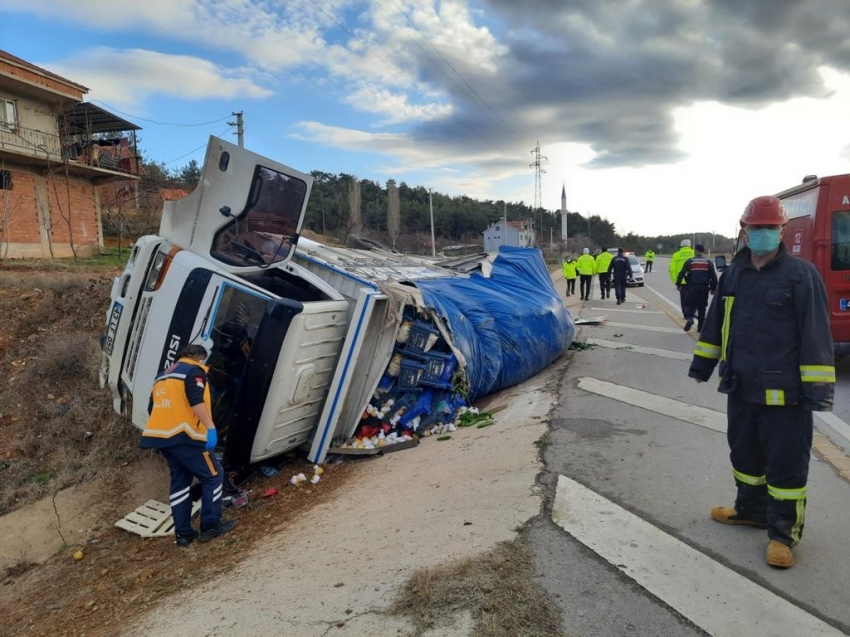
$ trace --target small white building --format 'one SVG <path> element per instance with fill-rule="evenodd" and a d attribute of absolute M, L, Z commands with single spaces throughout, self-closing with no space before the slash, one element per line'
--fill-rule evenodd
<path fill-rule="evenodd" d="M 493 252 L 497 251 L 501 245 L 507 245 L 515 247 L 531 247 L 535 245 L 534 234 L 531 221 L 527 219 L 508 221 L 506 225 L 503 218 L 488 227 L 483 233 L 484 237 L 484 252 Z"/>

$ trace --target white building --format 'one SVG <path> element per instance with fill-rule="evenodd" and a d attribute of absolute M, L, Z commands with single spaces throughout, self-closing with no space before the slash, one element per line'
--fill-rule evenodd
<path fill-rule="evenodd" d="M 527 219 L 510 221 L 506 224 L 503 218 L 488 227 L 483 233 L 484 237 L 484 252 L 496 252 L 502 244 L 517 247 L 530 247 L 535 245 L 534 234 L 531 221 Z"/>

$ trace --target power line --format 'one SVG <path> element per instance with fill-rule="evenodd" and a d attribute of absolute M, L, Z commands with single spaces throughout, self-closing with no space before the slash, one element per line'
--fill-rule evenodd
<path fill-rule="evenodd" d="M 194 153 L 208 145 L 208 142 L 205 143 L 190 151 L 180 156 L 166 162 L 163 162 L 164 165 L 167 165 L 185 157 Z M 221 137 L 231 130 L 234 126 L 228 126 L 228 128 L 217 136 Z"/>
<path fill-rule="evenodd" d="M 434 65 L 439 70 L 459 88 L 482 113 L 499 126 L 502 130 L 515 137 L 518 141 L 522 141 L 516 132 L 486 101 L 442 54 L 412 20 L 409 16 L 398 4 L 395 0 L 391 0 L 398 10 L 425 41 L 443 61 L 472 92 L 476 96 L 474 98 L 450 75 L 446 72 L 444 68 L 434 60 L 428 52 L 424 50 L 418 42 L 412 40 Z M 495 118 L 491 115 L 477 102 L 479 101 L 493 113 Z M 387 15 L 392 17 L 377 0 L 375 1 Z"/>
<path fill-rule="evenodd" d="M 145 118 L 124 112 L 100 100 L 91 100 L 92 103 L 96 102 L 102 104 L 111 110 L 131 118 L 138 120 L 156 124 L 158 125 L 184 127 L 197 127 L 211 125 L 225 120 L 230 116 L 226 116 L 219 119 L 207 122 L 189 124 L 162 122 Z"/>

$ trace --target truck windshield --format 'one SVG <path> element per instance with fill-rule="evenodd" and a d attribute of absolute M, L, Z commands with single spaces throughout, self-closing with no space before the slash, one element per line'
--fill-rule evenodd
<path fill-rule="evenodd" d="M 261 166 L 257 166 L 247 201 L 243 210 L 216 234 L 211 251 L 214 256 L 234 265 L 256 265 L 265 266 L 288 259 L 298 238 L 296 234 L 307 190 L 307 184 L 299 179 Z"/>

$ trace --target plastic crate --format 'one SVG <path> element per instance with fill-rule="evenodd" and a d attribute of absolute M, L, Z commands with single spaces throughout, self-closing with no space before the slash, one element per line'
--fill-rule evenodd
<path fill-rule="evenodd" d="M 441 389 L 451 389 L 452 385 L 450 381 L 457 363 L 455 356 L 450 353 L 437 352 L 432 350 L 426 354 L 425 367 L 420 383 L 424 385 Z"/>
<path fill-rule="evenodd" d="M 405 356 L 410 356 L 421 359 L 425 359 L 430 337 L 435 336 L 439 337 L 439 331 L 434 325 L 417 319 L 411 328 L 409 337 L 402 351 Z"/>
<path fill-rule="evenodd" d="M 397 384 L 398 390 L 402 392 L 417 391 L 423 390 L 419 385 L 426 368 L 424 364 L 414 360 L 404 359 L 401 364 Z"/>

